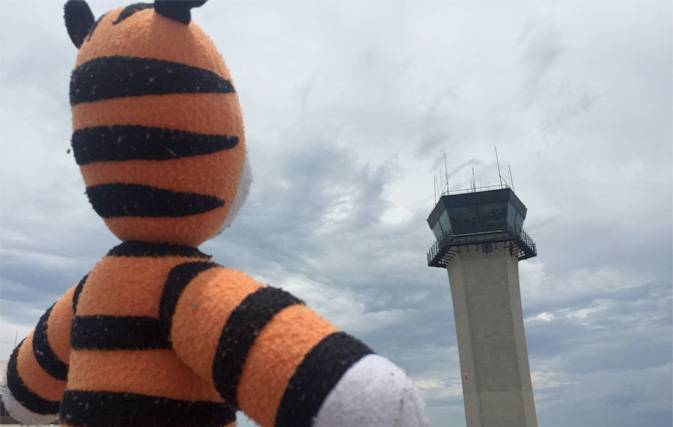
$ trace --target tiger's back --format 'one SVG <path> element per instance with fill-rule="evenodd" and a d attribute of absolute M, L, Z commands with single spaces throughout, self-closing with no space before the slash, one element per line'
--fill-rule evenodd
<path fill-rule="evenodd" d="M 116 247 L 98 263 L 88 276 L 76 289 L 73 299 L 75 316 L 72 321 L 70 363 L 67 386 L 61 402 L 61 421 L 71 426 L 100 425 L 103 419 L 107 425 L 185 425 L 220 426 L 235 422 L 234 410 L 222 400 L 212 383 L 200 377 L 180 360 L 173 350 L 160 316 L 162 297 L 171 272 L 176 266 L 186 263 L 209 262 L 210 257 L 191 247 L 126 242 Z"/>

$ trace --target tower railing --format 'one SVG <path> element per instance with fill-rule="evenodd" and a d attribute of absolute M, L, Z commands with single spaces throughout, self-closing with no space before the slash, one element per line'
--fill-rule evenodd
<path fill-rule="evenodd" d="M 445 268 L 448 263 L 445 258 L 448 252 L 454 248 L 471 245 L 502 242 L 513 242 L 510 246 L 510 253 L 514 256 L 521 260 L 533 257 L 537 255 L 536 244 L 532 239 L 523 229 L 510 226 L 512 225 L 499 223 L 499 224 L 472 226 L 457 226 L 442 234 L 431 247 L 427 254 L 427 265 L 441 268 Z"/>

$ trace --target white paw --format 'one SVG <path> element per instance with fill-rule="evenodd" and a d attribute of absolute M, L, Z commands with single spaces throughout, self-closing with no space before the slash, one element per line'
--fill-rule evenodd
<path fill-rule="evenodd" d="M 23 424 L 36 425 L 49 424 L 57 419 L 58 415 L 44 415 L 33 412 L 26 408 L 12 396 L 8 386 L 7 377 L 7 370 L 6 368 L 3 374 L 2 391 L 2 400 L 5 407 L 12 417 Z"/>
<path fill-rule="evenodd" d="M 360 360 L 346 372 L 324 402 L 314 423 L 314 427 L 428 427 L 429 423 L 425 415 L 424 404 L 417 389 L 410 378 L 398 367 L 383 357 L 376 355 L 369 355 Z"/>

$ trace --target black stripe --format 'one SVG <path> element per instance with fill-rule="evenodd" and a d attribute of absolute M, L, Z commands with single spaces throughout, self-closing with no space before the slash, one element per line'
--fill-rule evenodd
<path fill-rule="evenodd" d="M 149 3 L 136 3 L 128 6 L 124 8 L 117 18 L 112 24 L 115 25 L 119 24 L 129 17 L 135 13 L 149 8 L 153 8 L 153 4 Z"/>
<path fill-rule="evenodd" d="M 185 257 L 207 259 L 211 259 L 211 256 L 203 253 L 197 248 L 181 245 L 153 243 L 134 241 L 128 241 L 117 246 L 108 252 L 107 256 L 122 257 L 173 257 Z"/>
<path fill-rule="evenodd" d="M 305 357 L 290 380 L 277 411 L 275 427 L 310 427 L 325 399 L 348 369 L 365 356 L 374 353 L 367 346 L 358 340 L 342 332 L 337 332 L 326 337 L 312 349 Z"/>
<path fill-rule="evenodd" d="M 112 126 L 93 127 L 76 130 L 72 136 L 72 145 L 77 165 L 83 165 L 95 162 L 135 160 L 166 160 L 199 155 L 204 155 L 234 148 L 239 143 L 239 138 L 235 136 L 201 134 L 186 131 L 136 125 L 116 125 Z"/>
<path fill-rule="evenodd" d="M 155 318 L 140 316 L 127 316 L 93 315 L 91 316 L 77 316 L 73 318 L 70 343 L 71 349 L 78 350 L 137 350 L 166 349 L 172 347 L 163 334 L 160 320 Z"/>
<path fill-rule="evenodd" d="M 75 289 L 73 296 L 73 313 L 76 314 L 76 310 L 79 298 L 80 295 L 83 289 L 83 287 L 88 277 L 88 273 L 78 284 Z"/>
<path fill-rule="evenodd" d="M 56 415 L 59 411 L 59 402 L 51 401 L 45 399 L 32 392 L 23 382 L 18 373 L 17 360 L 19 349 L 24 343 L 24 339 L 11 355 L 7 367 L 7 385 L 14 399 L 27 409 L 35 413 L 43 415 Z"/>
<path fill-rule="evenodd" d="M 204 69 L 174 62 L 155 59 L 119 56 L 109 56 L 96 58 L 86 62 L 75 69 L 72 74 L 70 84 L 70 102 L 72 106 L 85 102 L 92 102 L 114 98 L 149 95 L 201 93 L 235 93 L 232 83 L 211 71 Z"/>
<path fill-rule="evenodd" d="M 227 321 L 220 336 L 212 368 L 214 384 L 223 399 L 238 408 L 237 388 L 241 373 L 249 351 L 258 335 L 263 328 L 275 315 L 286 307 L 298 304 L 303 304 L 303 302 L 285 291 L 271 287 L 265 287 L 259 289 L 246 297 L 234 310 Z"/>
<path fill-rule="evenodd" d="M 104 218 L 123 217 L 182 217 L 204 213 L 224 206 L 225 201 L 214 196 L 185 192 L 177 192 L 155 187 L 137 184 L 104 184 L 87 187 L 86 192 L 91 203 L 98 215 Z"/>
<path fill-rule="evenodd" d="M 196 261 L 198 262 L 189 262 L 178 265 L 169 272 L 160 301 L 160 306 L 159 313 L 164 335 L 168 340 L 170 337 L 170 332 L 172 324 L 172 320 L 178 301 L 182 293 L 187 286 L 198 274 L 211 268 L 218 267 L 217 263 Z"/>
<path fill-rule="evenodd" d="M 58 380 L 66 381 L 68 373 L 68 366 L 58 358 L 52 349 L 48 341 L 47 323 L 51 312 L 54 306 L 53 304 L 43 315 L 36 326 L 33 338 L 33 352 L 38 363 L 49 375 Z"/>
<path fill-rule="evenodd" d="M 193 426 L 206 427 L 219 427 L 234 422 L 236 418 L 235 412 L 228 404 L 224 403 L 201 401 L 187 401 L 130 393 L 95 391 L 66 390 L 61 403 L 60 419 L 63 423 L 74 426 L 101 427 L 133 426 L 154 427 L 189 427 Z"/>

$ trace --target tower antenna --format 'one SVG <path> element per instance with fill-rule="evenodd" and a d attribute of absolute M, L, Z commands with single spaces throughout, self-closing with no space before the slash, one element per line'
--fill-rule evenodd
<path fill-rule="evenodd" d="M 440 199 L 443 193 L 443 179 L 442 175 L 441 166 L 439 171 L 438 186 L 439 195 Z"/>
<path fill-rule="evenodd" d="M 476 183 L 475 178 L 474 169 L 472 166 L 472 179 L 473 177 L 472 186 L 473 192 L 476 192 Z"/>
<path fill-rule="evenodd" d="M 446 180 L 446 191 L 448 196 L 449 190 L 449 186 L 448 169 L 446 157 L 446 153 L 444 151 L 445 174 Z"/>
<path fill-rule="evenodd" d="M 513 191 L 514 189 L 513 179 L 512 176 L 511 169 L 510 165 L 508 165 L 509 176 L 510 184 Z"/>
<path fill-rule="evenodd" d="M 497 146 L 494 146 L 495 150 L 496 160 L 498 170 L 499 180 L 501 187 L 502 188 L 503 188 L 502 183 L 502 179 L 503 181 L 501 174 L 499 164 L 499 162 L 497 150 Z"/>

